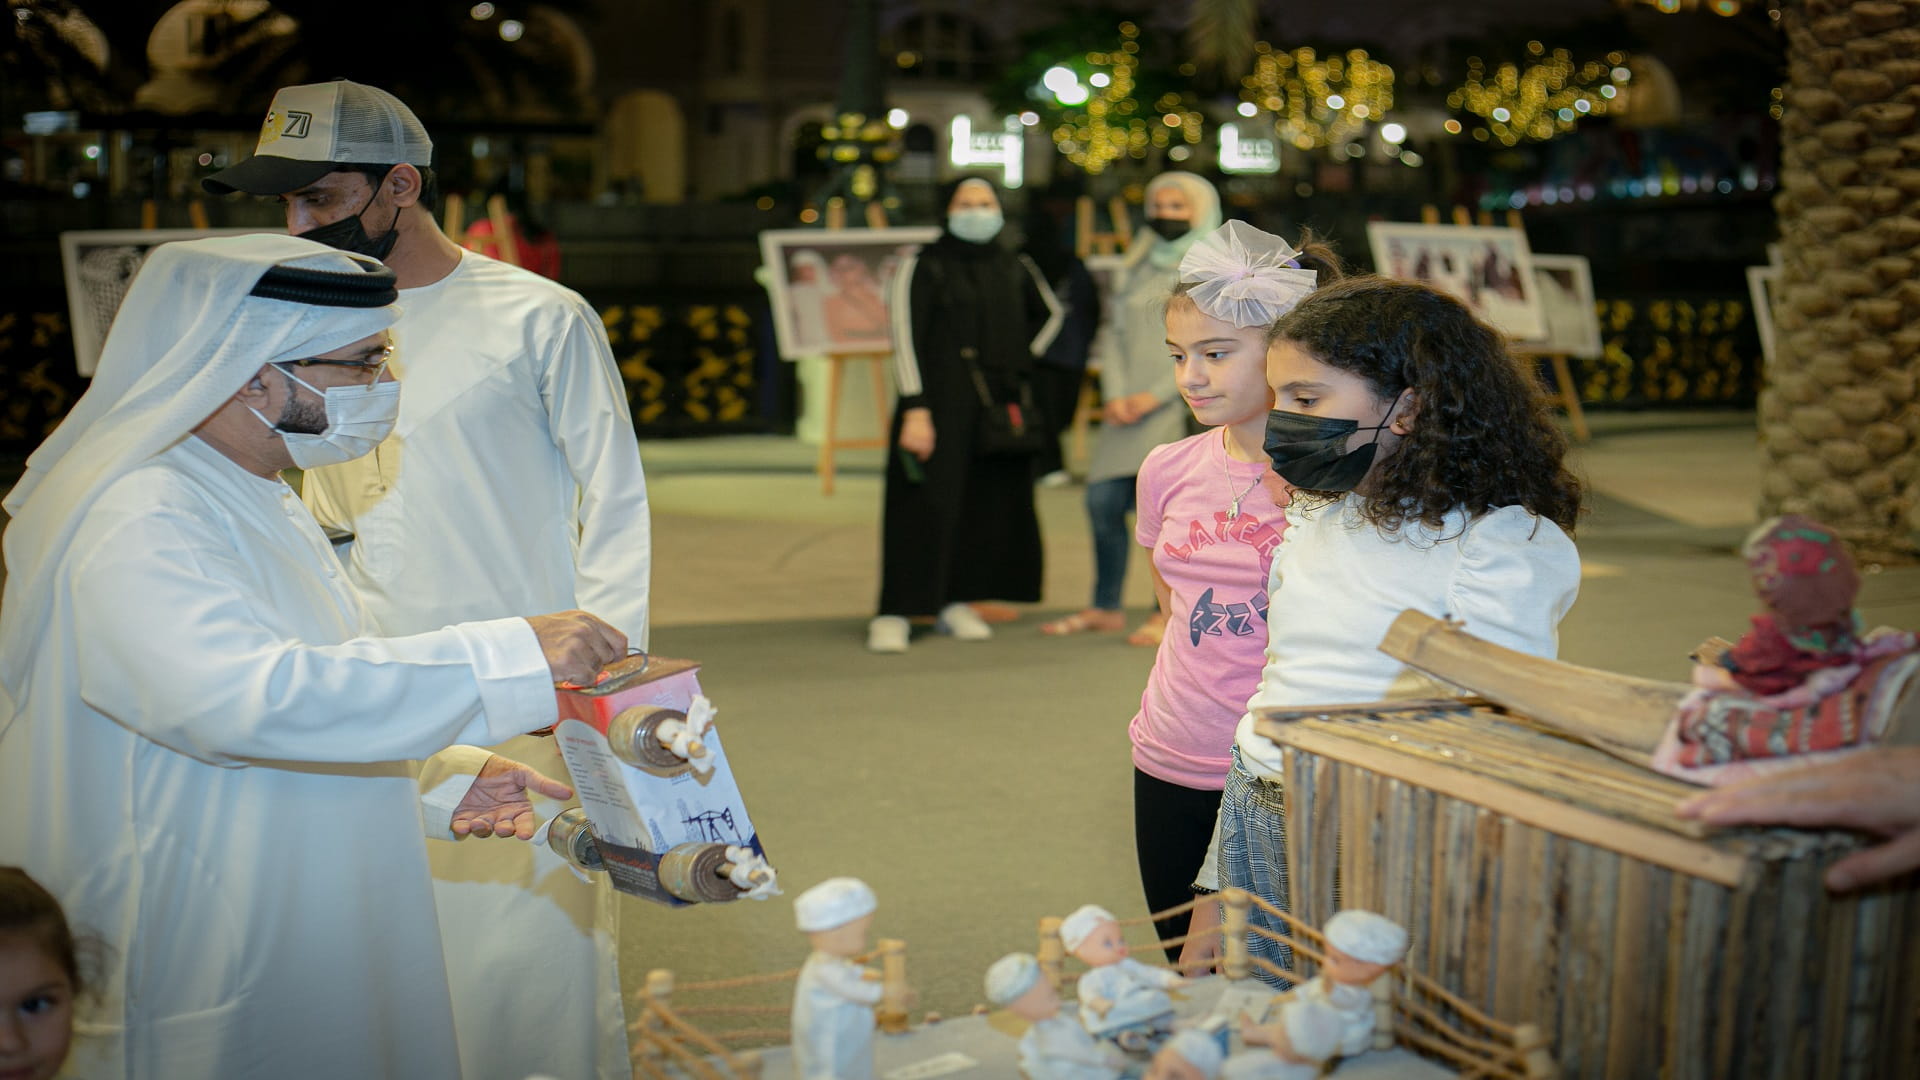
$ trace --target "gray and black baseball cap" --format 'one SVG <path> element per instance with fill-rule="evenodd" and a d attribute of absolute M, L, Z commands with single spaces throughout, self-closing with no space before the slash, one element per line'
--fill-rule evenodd
<path fill-rule="evenodd" d="M 344 80 L 282 88 L 276 93 L 263 124 L 254 156 L 201 180 L 204 191 L 223 195 L 238 191 L 259 195 L 279 195 L 306 187 L 343 164 L 390 165 L 405 163 L 424 168 L 432 163 L 432 144 L 422 124 L 406 105 L 384 90 Z"/>

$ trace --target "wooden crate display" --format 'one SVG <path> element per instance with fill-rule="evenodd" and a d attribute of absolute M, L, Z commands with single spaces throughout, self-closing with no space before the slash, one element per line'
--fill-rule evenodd
<path fill-rule="evenodd" d="M 1822 887 L 1822 869 L 1861 842 L 1842 834 L 1760 829 L 1715 830 L 1673 815 L 1674 803 L 1696 790 L 1489 708 L 1261 719 L 1260 730 L 1283 748 L 1292 912 L 1317 925 L 1343 906 L 1375 910 L 1409 927 L 1413 942 L 1406 963 L 1491 1015 L 1531 1017 L 1544 1028 L 1565 1076 L 1626 1078 L 1888 1077 L 1920 1075 L 1920 874 L 1855 895 L 1833 896 Z"/>

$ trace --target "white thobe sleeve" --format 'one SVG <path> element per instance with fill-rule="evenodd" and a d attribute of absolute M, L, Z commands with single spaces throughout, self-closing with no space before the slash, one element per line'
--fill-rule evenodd
<path fill-rule="evenodd" d="M 458 840 L 451 828 L 452 815 L 473 785 L 479 772 L 493 755 L 493 751 L 479 747 L 456 745 L 433 755 L 421 762 L 417 783 L 421 792 L 421 806 L 425 835 L 431 839 Z"/>
<path fill-rule="evenodd" d="M 532 627 L 520 618 L 465 624 L 402 638 L 357 638 L 333 645 L 309 645 L 281 631 L 260 608 L 266 599 L 245 593 L 238 583 L 250 579 L 243 558 L 220 528 L 182 509 L 146 514 L 115 529 L 82 558 L 74 573 L 73 618 L 84 659 L 79 672 L 79 694 L 90 707 L 161 745 L 212 764 L 232 765 L 254 760 L 323 763 L 363 763 L 422 759 L 458 742 L 490 744 L 555 723 L 558 713 L 549 670 Z"/>
<path fill-rule="evenodd" d="M 635 647 L 645 648 L 648 640 L 651 550 L 650 507 L 629 404 L 603 325 L 590 307 L 583 303 L 544 361 L 541 390 L 552 434 L 578 489 L 577 521 L 578 545 L 575 554 L 575 601 L 579 608 L 602 618 L 623 632 Z"/>

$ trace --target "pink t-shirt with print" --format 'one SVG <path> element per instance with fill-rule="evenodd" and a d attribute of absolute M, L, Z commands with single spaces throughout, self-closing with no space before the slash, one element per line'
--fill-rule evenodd
<path fill-rule="evenodd" d="M 1153 449 L 1138 474 L 1136 536 L 1171 589 L 1172 603 L 1164 637 L 1130 731 L 1135 766 L 1156 779 L 1198 790 L 1220 790 L 1224 785 L 1236 726 L 1260 680 L 1267 641 L 1267 585 L 1272 558 L 1287 522 L 1259 479 L 1268 466 L 1229 459 L 1220 428 Z M 1228 521 L 1232 498 L 1244 491 L 1237 518 Z"/>

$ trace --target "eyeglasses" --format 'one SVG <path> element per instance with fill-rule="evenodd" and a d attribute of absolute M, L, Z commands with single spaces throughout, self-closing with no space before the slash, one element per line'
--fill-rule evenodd
<path fill-rule="evenodd" d="M 364 381 L 368 386 L 376 383 L 381 379 L 390 364 L 393 348 L 390 344 L 368 359 L 338 359 L 319 357 L 302 358 L 283 362 L 297 367 L 320 366 L 330 366 L 346 368 L 371 373 Z"/>

